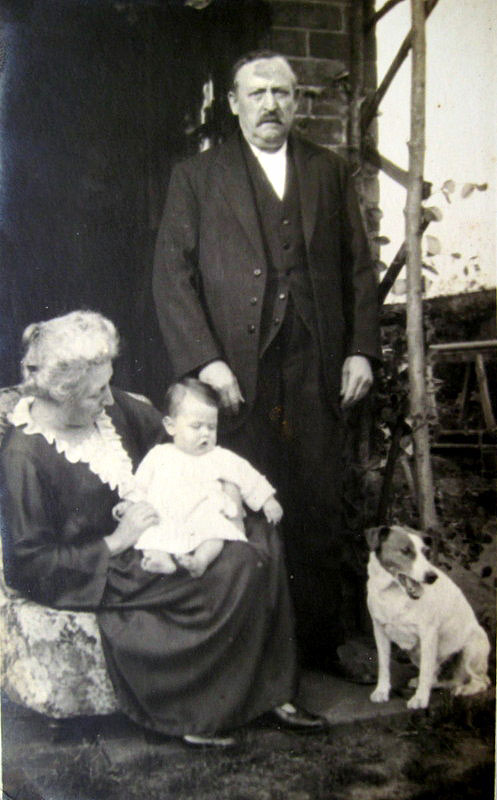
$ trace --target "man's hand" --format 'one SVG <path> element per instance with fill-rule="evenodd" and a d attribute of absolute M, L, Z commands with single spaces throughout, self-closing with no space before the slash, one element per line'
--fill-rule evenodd
<path fill-rule="evenodd" d="M 352 355 L 345 359 L 342 371 L 341 395 L 342 407 L 346 408 L 364 397 L 371 387 L 373 380 L 373 374 L 369 359 L 367 357 L 359 355 Z"/>
<path fill-rule="evenodd" d="M 208 384 L 219 393 L 222 408 L 236 414 L 239 410 L 240 404 L 244 402 L 237 380 L 228 365 L 224 361 L 218 360 L 209 364 L 199 371 L 199 379 L 203 382 Z"/>

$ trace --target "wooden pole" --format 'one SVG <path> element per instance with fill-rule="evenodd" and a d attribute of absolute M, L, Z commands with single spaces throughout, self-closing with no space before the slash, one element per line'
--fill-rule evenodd
<path fill-rule="evenodd" d="M 373 14 L 369 20 L 366 23 L 364 27 L 364 32 L 367 34 L 385 15 L 403 0 L 388 0 L 380 10 Z"/>
<path fill-rule="evenodd" d="M 410 51 L 412 44 L 413 31 L 411 29 L 405 38 L 383 80 L 373 96 L 368 102 L 363 104 L 361 112 L 362 119 L 361 124 L 363 134 L 365 134 L 369 126 L 376 115 L 381 101 L 386 93 L 396 75 Z M 432 12 L 439 0 L 426 0 L 425 4 L 426 14 L 426 18 Z"/>
<path fill-rule="evenodd" d="M 350 22 L 353 58 L 351 69 L 351 77 L 352 95 L 349 108 L 349 142 L 350 162 L 353 173 L 357 174 L 361 168 L 362 135 L 361 130 L 361 107 L 364 100 L 364 17 L 363 0 L 354 0 L 351 7 L 351 15 Z"/>
<path fill-rule="evenodd" d="M 378 290 L 378 301 L 380 306 L 383 304 L 390 290 L 393 286 L 402 269 L 406 263 L 407 250 L 405 240 L 399 249 L 380 283 Z M 420 233 L 422 235 L 430 223 L 436 219 L 431 209 L 427 208 L 422 208 L 422 219 Z"/>
<path fill-rule="evenodd" d="M 407 331 L 410 401 L 410 412 L 413 426 L 414 456 L 419 517 L 422 528 L 433 536 L 436 544 L 438 524 L 434 500 L 434 491 L 430 449 L 430 435 L 427 414 L 428 405 L 425 372 L 425 356 L 423 328 L 421 230 L 422 222 L 422 194 L 425 142 L 425 76 L 426 68 L 425 5 L 424 0 L 411 0 L 412 69 L 411 74 L 411 123 L 409 147 L 409 182 L 406 207 L 407 299 Z"/>

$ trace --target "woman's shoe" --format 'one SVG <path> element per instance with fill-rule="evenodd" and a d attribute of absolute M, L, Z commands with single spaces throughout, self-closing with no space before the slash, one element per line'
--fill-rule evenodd
<path fill-rule="evenodd" d="M 208 747 L 229 748 L 235 746 L 236 740 L 230 736 L 211 736 L 189 735 L 183 735 L 183 741 L 187 744 L 196 747 Z"/>

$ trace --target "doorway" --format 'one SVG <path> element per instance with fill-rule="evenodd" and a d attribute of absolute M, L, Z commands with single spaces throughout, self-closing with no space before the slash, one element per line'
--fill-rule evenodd
<path fill-rule="evenodd" d="M 25 325 L 79 308 L 91 308 L 102 312 L 116 323 L 123 339 L 122 357 L 116 362 L 115 384 L 144 393 L 159 404 L 171 373 L 154 314 L 151 292 L 153 250 L 171 167 L 175 161 L 198 150 L 201 141 L 224 139 L 232 124 L 225 99 L 228 67 L 242 52 L 264 44 L 270 21 L 267 3 L 251 0 L 214 0 L 198 9 L 180 0 L 165 2 L 114 2 L 74 0 L 18 0 L 14 3 L 2 1 L 7 56 L 2 73 L 2 246 L 4 267 L 1 344 L 2 386 L 18 381 L 19 341 Z"/>

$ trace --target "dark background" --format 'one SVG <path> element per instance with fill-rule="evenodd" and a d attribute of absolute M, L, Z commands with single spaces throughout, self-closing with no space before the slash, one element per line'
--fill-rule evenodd
<path fill-rule="evenodd" d="M 271 21 L 266 3 L 250 0 L 215 0 L 201 11 L 184 5 L 183 0 L 164 2 L 115 2 L 100 0 L 0 0 L 3 42 L 1 130 L 1 235 L 2 269 L 0 386 L 18 381 L 19 341 L 25 325 L 79 308 L 98 309 L 116 323 L 123 339 L 123 352 L 115 367 L 115 384 L 146 393 L 159 404 L 170 373 L 158 330 L 151 295 L 153 249 L 172 162 L 198 150 L 201 137 L 208 134 L 213 142 L 224 137 L 233 125 L 226 103 L 228 66 L 242 53 L 261 44 Z M 199 129 L 203 83 L 213 78 L 216 99 L 205 128 Z"/>

